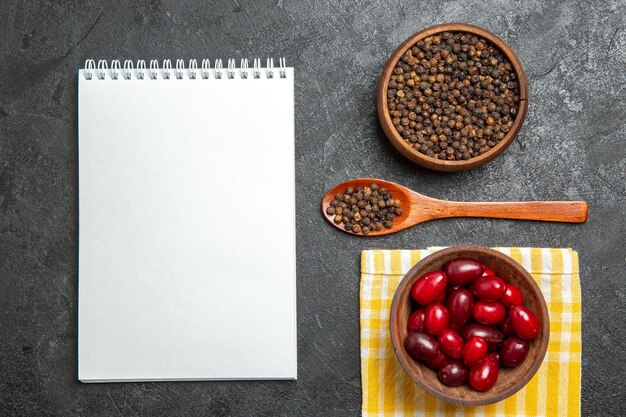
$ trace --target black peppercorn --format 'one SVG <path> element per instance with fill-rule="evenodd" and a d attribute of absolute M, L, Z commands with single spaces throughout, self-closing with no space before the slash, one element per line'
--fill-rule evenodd
<path fill-rule="evenodd" d="M 356 233 L 368 234 L 374 231 L 380 231 L 384 227 L 390 228 L 393 224 L 393 220 L 396 215 L 402 214 L 401 201 L 394 198 L 385 188 L 381 188 L 374 183 L 366 187 L 359 187 L 355 189 L 351 187 L 346 188 L 345 194 L 337 194 L 325 211 L 332 218 L 335 223 L 339 224 L 343 223 L 344 229 Z"/>
<path fill-rule="evenodd" d="M 417 42 L 399 59 L 389 82 L 387 104 L 395 128 L 412 148 L 431 157 L 449 160 L 466 160 L 488 151 L 499 143 L 510 130 L 519 107 L 519 84 L 512 66 L 503 53 L 487 40 L 479 36 L 460 32 L 445 32 L 445 34 L 436 34 Z M 487 139 L 494 143 L 474 144 L 463 149 L 460 140 L 464 137 Z M 381 188 L 378 193 L 384 200 L 388 200 L 387 191 Z"/>

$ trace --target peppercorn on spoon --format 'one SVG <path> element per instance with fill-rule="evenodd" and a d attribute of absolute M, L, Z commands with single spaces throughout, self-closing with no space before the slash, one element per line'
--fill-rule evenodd
<path fill-rule="evenodd" d="M 326 193 L 322 200 L 322 211 L 324 216 L 330 224 L 347 233 L 362 236 L 379 236 L 394 233 L 427 221 L 441 218 L 464 217 L 477 217 L 576 223 L 582 223 L 587 220 L 588 212 L 588 203 L 583 201 L 540 201 L 518 202 L 464 202 L 435 199 L 418 193 L 408 188 L 392 182 L 373 178 L 360 178 L 347 181 L 337 185 Z M 402 214 L 394 216 L 392 226 L 388 228 L 384 227 L 378 231 L 373 228 L 367 235 L 344 229 L 346 225 L 334 221 L 335 215 L 330 214 L 326 211 L 337 194 L 343 195 L 348 187 L 355 189 L 368 186 L 375 182 L 379 188 L 386 188 L 391 197 L 401 201 Z"/>

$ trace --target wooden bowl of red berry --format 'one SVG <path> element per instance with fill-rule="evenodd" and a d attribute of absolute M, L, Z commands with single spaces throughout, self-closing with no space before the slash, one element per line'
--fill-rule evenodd
<path fill-rule="evenodd" d="M 539 368 L 547 350 L 549 338 L 549 316 L 545 300 L 538 285 L 524 268 L 511 258 L 492 249 L 476 246 L 457 246 L 438 251 L 419 262 L 407 273 L 396 290 L 390 313 L 390 334 L 393 346 L 400 363 L 410 377 L 427 392 L 443 400 L 460 405 L 473 406 L 495 403 L 512 395 L 525 386 Z"/>
<path fill-rule="evenodd" d="M 504 151 L 518 135 L 527 113 L 528 83 L 522 64 L 511 48 L 495 34 L 476 26 L 459 23 L 452 23 L 433 26 L 416 33 L 399 46 L 392 55 L 382 72 L 377 93 L 377 107 L 379 119 L 385 134 L 397 150 L 414 163 L 426 168 L 447 172 L 467 170 L 483 165 Z"/>

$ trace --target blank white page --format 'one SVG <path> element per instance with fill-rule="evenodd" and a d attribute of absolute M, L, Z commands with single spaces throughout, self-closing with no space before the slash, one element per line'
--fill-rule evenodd
<path fill-rule="evenodd" d="M 286 77 L 267 78 L 264 70 L 260 78 L 226 78 L 195 78 L 172 78 L 144 79 L 86 79 L 82 70 L 79 75 L 79 380 L 86 382 L 227 379 L 296 379 L 296 345 L 294 115 L 293 68 L 286 68 Z"/>

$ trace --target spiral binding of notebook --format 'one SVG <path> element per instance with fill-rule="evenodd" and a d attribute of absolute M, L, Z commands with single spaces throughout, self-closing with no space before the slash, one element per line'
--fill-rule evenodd
<path fill-rule="evenodd" d="M 125 60 L 122 66 L 121 60 L 112 60 L 110 64 L 105 60 L 99 60 L 87 59 L 82 73 L 86 80 L 98 79 L 103 80 L 108 78 L 113 80 L 122 79 L 128 80 L 133 79 L 216 79 L 253 78 L 258 79 L 263 77 L 270 78 L 277 76 L 281 78 L 287 78 L 286 63 L 285 58 L 280 58 L 278 67 L 275 67 L 273 58 L 268 58 L 263 68 L 261 59 L 255 57 L 251 68 L 247 59 L 242 59 L 238 68 L 235 59 L 228 59 L 226 69 L 221 59 L 216 59 L 212 68 L 210 59 L 203 59 L 198 67 L 197 59 L 190 59 L 186 67 L 183 59 L 177 59 L 174 67 L 170 59 L 163 60 L 160 67 L 158 60 L 150 60 L 148 64 L 143 60 L 138 60 L 135 65 L 132 60 Z"/>

